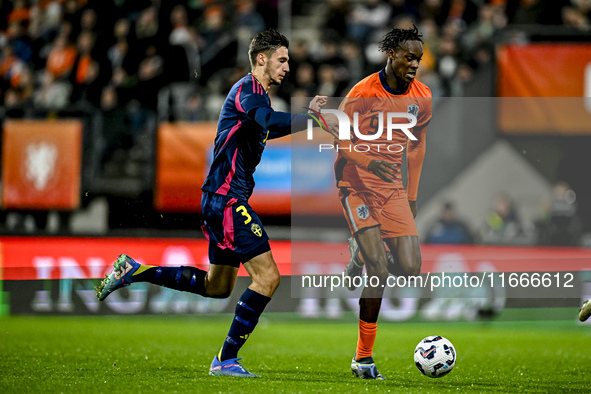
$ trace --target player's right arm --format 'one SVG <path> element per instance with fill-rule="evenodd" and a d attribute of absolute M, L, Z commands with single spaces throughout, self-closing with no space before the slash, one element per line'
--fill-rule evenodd
<path fill-rule="evenodd" d="M 307 114 L 294 114 L 276 111 L 270 106 L 267 96 L 263 92 L 262 87 L 256 85 L 257 82 L 246 79 L 236 97 L 236 106 L 238 110 L 244 113 L 251 119 L 257 122 L 264 130 L 268 131 L 267 139 L 273 139 L 282 137 L 291 134 L 292 130 L 296 131 L 305 130 L 308 119 L 313 119 Z M 317 98 L 312 101 L 311 105 L 315 105 L 321 100 Z"/>

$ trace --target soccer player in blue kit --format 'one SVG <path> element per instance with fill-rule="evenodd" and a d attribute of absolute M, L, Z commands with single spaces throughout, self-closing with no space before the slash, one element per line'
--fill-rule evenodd
<path fill-rule="evenodd" d="M 209 244 L 209 271 L 186 266 L 174 267 L 162 267 L 142 265 L 123 253 L 115 262 L 113 270 L 97 288 L 97 297 L 102 301 L 113 291 L 136 282 L 147 282 L 212 298 L 228 298 L 234 287 L 241 262 L 253 281 L 245 291 L 237 304 L 233 321 L 222 347 L 211 363 L 210 375 L 249 377 L 259 376 L 248 372 L 239 361 L 238 352 L 254 329 L 261 315 L 280 283 L 280 274 L 270 249 L 269 239 L 259 218 L 247 202 L 255 187 L 253 176 L 268 139 L 278 138 L 306 128 L 310 115 L 276 112 L 271 108 L 268 90 L 273 85 L 279 85 L 289 70 L 288 61 L 288 39 L 272 28 L 257 35 L 250 42 L 249 53 L 252 71 L 233 86 L 224 103 L 219 120 L 215 141 L 213 161 L 208 175 L 202 187 L 202 211 L 205 222 L 203 229 Z M 316 96 L 309 105 L 311 110 L 318 111 L 327 101 L 326 97 Z M 338 129 L 337 119 L 326 116 L 330 128 Z"/>

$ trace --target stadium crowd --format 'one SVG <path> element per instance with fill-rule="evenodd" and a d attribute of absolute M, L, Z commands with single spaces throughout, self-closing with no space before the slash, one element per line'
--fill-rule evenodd
<path fill-rule="evenodd" d="M 1 0 L 0 5 L 0 97 L 9 117 L 34 116 L 36 108 L 62 109 L 68 106 L 85 104 L 108 112 L 117 106 L 137 115 L 127 120 L 131 123 L 142 121 L 142 110 L 153 111 L 158 110 L 158 92 L 174 83 L 191 83 L 188 88 L 176 90 L 185 108 L 172 117 L 190 120 L 216 119 L 218 104 L 235 79 L 248 69 L 248 62 L 241 49 L 253 34 L 266 28 L 281 26 L 280 1 L 268 0 L 204 1 L 114 0 Z M 294 96 L 319 94 L 337 96 L 345 94 L 351 84 L 379 68 L 384 61 L 375 44 L 389 27 L 417 23 L 426 43 L 420 78 L 430 86 L 435 96 L 460 96 L 463 86 L 477 70 L 492 60 L 491 39 L 495 31 L 509 24 L 569 25 L 577 29 L 589 29 L 591 3 L 587 0 L 430 0 L 426 1 L 408 0 L 329 0 L 318 4 L 309 1 L 291 2 L 292 45 L 290 49 L 291 78 L 276 94 L 285 101 Z M 314 30 L 317 43 L 298 36 L 298 31 Z"/>

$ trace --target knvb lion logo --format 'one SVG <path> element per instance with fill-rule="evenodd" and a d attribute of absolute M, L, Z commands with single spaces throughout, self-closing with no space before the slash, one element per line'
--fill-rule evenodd
<path fill-rule="evenodd" d="M 357 214 L 360 219 L 364 220 L 368 218 L 370 214 L 369 213 L 369 208 L 365 205 L 361 205 L 357 207 Z"/>
<path fill-rule="evenodd" d="M 54 176 L 58 153 L 58 149 L 54 144 L 47 142 L 31 143 L 26 147 L 25 168 L 26 179 L 31 182 L 36 190 L 41 191 L 45 189 L 50 179 Z"/>

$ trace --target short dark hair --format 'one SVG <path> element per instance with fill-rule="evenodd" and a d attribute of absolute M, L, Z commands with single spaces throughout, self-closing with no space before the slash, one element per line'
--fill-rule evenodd
<path fill-rule="evenodd" d="M 267 56 L 269 56 L 279 48 L 283 46 L 287 48 L 289 47 L 289 40 L 276 29 L 269 29 L 265 31 L 257 34 L 251 41 L 249 48 L 249 56 L 252 68 L 256 63 L 256 59 L 259 53 L 263 53 Z"/>
<path fill-rule="evenodd" d="M 422 33 L 419 33 L 418 29 L 413 23 L 413 27 L 408 29 L 394 28 L 384 36 L 383 40 L 380 43 L 379 49 L 384 52 L 388 52 L 391 50 L 395 51 L 399 49 L 402 45 L 408 41 L 418 41 L 422 43 Z"/>

